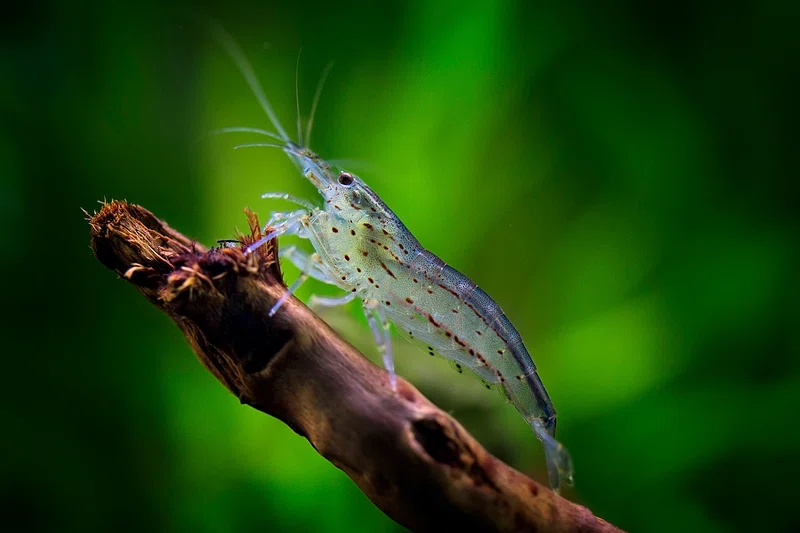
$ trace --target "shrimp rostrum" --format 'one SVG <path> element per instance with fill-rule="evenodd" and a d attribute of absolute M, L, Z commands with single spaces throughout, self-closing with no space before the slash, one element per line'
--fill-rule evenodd
<path fill-rule="evenodd" d="M 267 226 L 273 229 L 248 248 L 248 253 L 269 240 L 281 235 L 292 234 L 309 240 L 316 252 L 308 255 L 295 247 L 284 248 L 280 256 L 298 266 L 301 274 L 269 312 L 275 314 L 289 296 L 309 277 L 340 287 L 345 294 L 337 298 L 312 297 L 312 305 L 334 306 L 360 299 L 388 374 L 387 386 L 394 388 L 396 383 L 390 337 L 390 323 L 432 355 L 437 354 L 452 361 L 458 370 L 467 369 L 477 374 L 487 387 L 498 388 L 516 408 L 533 430 L 545 450 L 550 486 L 557 490 L 562 482 L 570 484 L 572 480 L 572 464 L 566 449 L 555 439 L 556 412 L 520 335 L 495 301 L 472 281 L 425 249 L 400 220 L 362 179 L 352 173 L 335 168 L 307 148 L 311 118 L 304 142 L 298 118 L 298 141 L 291 140 L 279 122 L 249 64 L 239 48 L 227 34 L 217 30 L 217 36 L 238 65 L 274 127 L 275 132 L 251 128 L 227 128 L 221 131 L 244 131 L 269 136 L 273 142 L 248 144 L 239 146 L 270 146 L 282 149 L 316 188 L 322 197 L 321 207 L 283 193 L 266 193 L 264 198 L 280 198 L 297 204 L 299 209 L 285 213 L 274 213 Z M 312 110 L 316 104 L 320 92 L 318 87 Z"/>

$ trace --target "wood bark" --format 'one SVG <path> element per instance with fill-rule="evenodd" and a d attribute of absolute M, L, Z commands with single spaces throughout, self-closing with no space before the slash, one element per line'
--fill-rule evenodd
<path fill-rule="evenodd" d="M 92 247 L 98 260 L 134 285 L 151 303 L 174 319 L 204 366 L 243 403 L 279 419 L 308 440 L 319 454 L 344 471 L 383 512 L 412 531 L 551 532 L 616 532 L 620 530 L 491 456 L 459 423 L 428 400 L 410 384 L 399 377 L 396 393 L 389 387 L 387 373 L 368 360 L 297 299 L 289 299 L 272 319 L 267 313 L 285 289 L 277 260 L 276 240 L 245 256 L 242 247 L 261 236 L 256 217 L 248 212 L 250 235 L 242 236 L 242 243 L 208 249 L 184 236 L 140 206 L 115 201 L 103 205 L 99 212 L 89 217 Z"/>

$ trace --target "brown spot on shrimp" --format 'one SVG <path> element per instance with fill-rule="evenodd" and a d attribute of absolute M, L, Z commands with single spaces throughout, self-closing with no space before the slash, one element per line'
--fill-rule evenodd
<path fill-rule="evenodd" d="M 486 321 L 485 319 L 479 311 L 475 309 L 475 307 L 468 302 L 465 301 L 464 303 L 475 313 L 477 317 L 481 318 L 485 323 Z"/>
<path fill-rule="evenodd" d="M 397 279 L 394 273 L 382 262 L 380 262 L 381 267 L 389 274 L 392 278 Z"/>
<path fill-rule="evenodd" d="M 441 284 L 442 283 L 437 283 L 438 286 L 446 290 L 457 297 L 461 296 L 455 291 L 445 285 Z"/>

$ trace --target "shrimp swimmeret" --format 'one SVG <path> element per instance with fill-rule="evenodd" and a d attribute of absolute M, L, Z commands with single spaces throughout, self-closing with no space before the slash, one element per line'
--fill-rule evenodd
<path fill-rule="evenodd" d="M 283 193 L 266 193 L 263 198 L 280 198 L 298 204 L 301 208 L 288 213 L 276 213 L 266 225 L 274 229 L 247 249 L 247 254 L 277 236 L 290 234 L 309 239 L 316 252 L 309 255 L 294 247 L 285 248 L 280 254 L 301 269 L 301 274 L 269 312 L 272 316 L 309 276 L 347 291 L 339 298 L 312 297 L 310 304 L 335 307 L 360 298 L 389 377 L 389 384 L 393 389 L 396 384 L 390 337 L 390 322 L 431 354 L 437 353 L 453 362 L 458 369 L 467 368 L 477 374 L 488 388 L 497 387 L 514 405 L 544 446 L 551 488 L 558 490 L 561 481 L 572 483 L 572 464 L 566 449 L 555 439 L 556 412 L 519 334 L 496 302 L 468 278 L 425 249 L 380 198 L 357 175 L 336 169 L 307 148 L 311 119 L 303 140 L 298 116 L 298 141 L 291 140 L 277 118 L 251 66 L 236 43 L 219 27 L 212 30 L 240 69 L 276 131 L 248 128 L 225 128 L 222 132 L 249 132 L 267 136 L 278 142 L 258 143 L 237 146 L 270 146 L 282 149 L 316 188 L 324 199 L 321 207 Z M 312 107 L 312 119 L 320 91 L 320 83 Z"/>

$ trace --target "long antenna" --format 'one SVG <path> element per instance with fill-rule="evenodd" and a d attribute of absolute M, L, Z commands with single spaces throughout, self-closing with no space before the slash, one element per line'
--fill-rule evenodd
<path fill-rule="evenodd" d="M 250 63 L 239 46 L 228 32 L 218 23 L 210 19 L 205 18 L 200 22 L 207 27 L 210 32 L 233 60 L 273 125 L 284 141 L 291 142 L 291 140 L 282 126 L 265 94 L 263 89 L 254 72 Z"/>
<path fill-rule="evenodd" d="M 303 143 L 303 147 L 309 148 L 311 130 L 313 125 L 313 121 L 322 90 L 326 80 L 334 64 L 334 61 L 330 61 L 327 65 L 323 73 L 317 86 L 313 100 L 309 118 L 308 120 L 305 139 L 298 139 Z"/>

